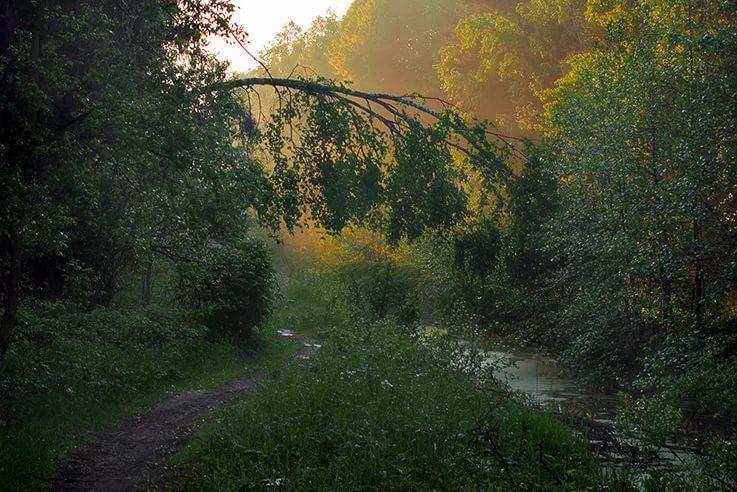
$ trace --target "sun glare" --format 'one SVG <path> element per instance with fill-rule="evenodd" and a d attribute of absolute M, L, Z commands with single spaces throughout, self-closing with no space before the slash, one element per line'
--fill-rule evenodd
<path fill-rule="evenodd" d="M 291 20 L 304 28 L 308 27 L 315 18 L 323 14 L 329 9 L 339 16 L 343 15 L 350 5 L 351 0 L 236 0 L 237 11 L 234 15 L 235 21 L 244 28 L 248 35 L 248 48 L 250 52 L 256 55 L 271 42 L 280 29 Z M 231 71 L 244 72 L 255 68 L 257 63 L 245 53 L 241 47 L 236 44 L 229 44 L 224 38 L 212 38 L 211 43 L 212 49 L 217 52 L 220 58 L 229 61 Z"/>

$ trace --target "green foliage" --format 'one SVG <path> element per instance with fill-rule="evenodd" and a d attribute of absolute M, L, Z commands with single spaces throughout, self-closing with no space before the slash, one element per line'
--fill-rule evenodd
<path fill-rule="evenodd" d="M 449 280 L 454 286 L 454 302 L 447 306 L 448 318 L 453 311 L 464 314 L 472 324 L 477 324 L 495 333 L 511 336 L 523 344 L 538 343 L 554 344 L 559 341 L 549 314 L 557 308 L 555 298 L 549 294 L 549 278 L 555 265 L 550 252 L 546 251 L 547 243 L 544 226 L 556 210 L 557 198 L 557 186 L 551 168 L 552 162 L 543 149 L 528 145 L 526 167 L 506 187 L 505 208 L 478 218 L 456 233 L 452 243 L 454 273 Z M 443 266 L 434 265 L 435 270 L 441 271 Z"/>
<path fill-rule="evenodd" d="M 451 122 L 447 119 L 441 119 L 435 127 L 425 128 L 417 121 L 413 121 L 409 133 L 403 138 L 395 142 L 394 150 L 395 164 L 390 170 L 390 175 L 386 184 L 387 204 L 390 208 L 387 227 L 387 236 L 390 242 L 396 242 L 405 237 L 411 240 L 418 238 L 426 228 L 442 231 L 461 221 L 466 209 L 467 198 L 458 187 L 459 173 L 453 168 L 451 152 L 445 142 L 449 137 Z"/>
<path fill-rule="evenodd" d="M 436 66 L 443 90 L 455 102 L 474 110 L 478 116 L 491 118 L 508 131 L 539 129 L 540 102 L 538 96 L 540 90 L 551 87 L 558 78 L 564 74 L 564 62 L 567 56 L 583 48 L 587 43 L 591 30 L 583 15 L 586 0 L 563 0 L 547 1 L 531 0 L 508 2 L 496 0 L 460 19 L 455 27 L 454 36 L 440 51 L 440 59 Z"/>
<path fill-rule="evenodd" d="M 298 25 L 292 21 L 284 25 L 273 41 L 265 49 L 260 52 L 260 57 L 273 76 L 288 76 L 296 74 L 304 76 L 331 78 L 338 78 L 338 74 L 332 65 L 328 54 L 331 46 L 336 38 L 341 22 L 333 12 L 329 11 L 314 19 L 308 29 L 304 30 Z M 255 74 L 265 75 L 262 69 L 258 69 Z"/>
<path fill-rule="evenodd" d="M 624 435 L 635 438 L 642 442 L 646 449 L 660 449 L 674 433 L 680 424 L 682 417 L 681 411 L 669 404 L 664 398 L 643 396 L 634 398 L 629 395 L 623 395 L 622 402 L 617 414 L 617 426 Z"/>
<path fill-rule="evenodd" d="M 411 265 L 402 265 L 390 259 L 375 261 L 366 260 L 347 264 L 341 267 L 338 273 L 346 286 L 346 296 L 357 315 L 371 320 L 392 319 L 402 326 L 412 326 L 419 320 L 417 305 L 417 300 L 414 294 L 414 290 L 419 281 L 417 272 Z"/>
<path fill-rule="evenodd" d="M 644 369 L 635 382 L 636 386 L 646 391 L 658 390 L 670 402 L 686 402 L 687 407 L 697 414 L 708 415 L 710 419 L 724 426 L 729 426 L 737 417 L 737 388 L 734 383 L 734 374 L 737 369 L 737 357 L 734 353 L 737 340 L 734 334 L 730 332 L 730 325 L 722 326 L 716 334 L 706 335 L 699 328 L 692 330 L 683 329 L 658 339 L 647 355 L 643 363 Z"/>
<path fill-rule="evenodd" d="M 411 243 L 403 243 L 399 247 L 403 260 L 414 267 L 417 271 L 418 282 L 410 288 L 416 295 L 418 312 L 422 323 L 438 324 L 447 327 L 467 326 L 469 322 L 468 308 L 459 292 L 458 272 L 454 265 L 455 252 L 452 238 L 447 235 L 442 235 L 434 231 L 427 231 L 421 237 Z"/>
<path fill-rule="evenodd" d="M 107 392 L 141 392 L 139 385 L 159 380 L 175 379 L 179 368 L 175 361 L 202 342 L 207 328 L 190 322 L 183 311 L 155 306 L 137 310 L 123 311 L 107 308 L 100 308 L 87 313 L 80 312 L 71 305 L 63 303 L 40 304 L 34 309 L 24 309 L 19 319 L 19 328 L 2 375 L 3 394 L 11 396 L 7 403 L 22 404 L 47 392 L 54 394 L 87 394 L 105 397 Z M 123 362 L 126 350 L 137 353 L 140 359 Z"/>
<path fill-rule="evenodd" d="M 489 446 L 484 428 L 490 425 L 494 438 L 511 465 L 516 484 L 543 490 L 556 490 L 555 479 L 539 464 L 540 448 L 549 467 L 570 487 L 578 488 L 596 483 L 598 471 L 582 443 L 557 422 L 510 402 L 491 410 L 484 394 L 475 388 L 468 376 L 456 368 L 462 350 L 437 339 L 419 342 L 388 321 L 342 327 L 303 365 L 291 366 L 259 386 L 254 394 L 226 409 L 218 423 L 188 455 L 197 459 L 188 488 L 200 490 L 230 490 L 279 486 L 292 490 L 319 489 L 360 489 L 373 488 L 393 490 L 423 489 L 511 489 L 497 456 Z"/>
<path fill-rule="evenodd" d="M 546 248 L 547 244 L 544 227 L 554 214 L 558 205 L 556 177 L 554 173 L 555 163 L 545 149 L 528 146 L 526 163 L 522 172 L 509 186 L 507 241 L 505 255 L 506 268 L 509 275 L 525 285 L 538 289 L 543 285 L 545 276 L 549 274 L 554 265 L 552 255 Z"/>
<path fill-rule="evenodd" d="M 214 330 L 237 337 L 247 336 L 251 329 L 266 318 L 271 311 L 275 285 L 270 253 L 262 242 L 255 240 L 244 240 L 225 244 L 212 244 L 205 250 L 202 258 L 195 262 L 184 263 L 181 267 L 181 285 L 183 301 L 189 306 L 201 310 L 209 326 Z"/>
<path fill-rule="evenodd" d="M 54 0 L 46 2 L 19 2 L 11 4 L 0 22 L 0 111 L 3 123 L 0 133 L 0 186 L 0 279 L 6 316 L 0 336 L 1 351 L 15 317 L 17 295 L 50 299 L 69 297 L 88 307 L 108 305 L 121 289 L 123 277 L 158 255 L 174 258 L 188 257 L 202 243 L 242 236 L 257 211 L 261 220 L 277 228 L 281 208 L 259 162 L 252 157 L 250 140 L 243 130 L 244 109 L 235 94 L 196 93 L 193 89 L 226 79 L 225 66 L 206 50 L 209 36 L 231 35 L 232 4 L 226 1 L 206 2 L 133 1 L 122 4 L 87 1 L 70 3 Z M 20 265 L 18 275 L 10 265 Z"/>
<path fill-rule="evenodd" d="M 381 133 L 364 117 L 345 101 L 336 101 L 303 93 L 294 95 L 282 109 L 274 113 L 265 136 L 267 146 L 275 163 L 274 176 L 278 191 L 283 195 L 292 197 L 291 221 L 287 223 L 289 227 L 309 210 L 312 217 L 329 230 L 338 232 L 352 219 L 361 221 L 380 200 L 381 165 L 386 152 L 386 143 Z M 295 143 L 291 131 L 294 119 L 303 121 L 299 131 L 299 143 Z"/>
<path fill-rule="evenodd" d="M 737 484 L 737 445 L 733 442 L 715 442 L 710 447 L 708 452 L 709 458 L 702 476 L 704 484 L 716 490 L 727 484 Z"/>

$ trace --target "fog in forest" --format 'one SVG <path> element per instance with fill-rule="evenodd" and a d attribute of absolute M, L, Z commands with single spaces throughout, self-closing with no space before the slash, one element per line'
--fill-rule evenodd
<path fill-rule="evenodd" d="M 737 7 L 733 0 L 374 0 L 302 2 L 209 0 L 9 0 L 0 9 L 0 384 L 0 490 L 264 490 L 734 490 L 737 486 L 737 133 Z"/>

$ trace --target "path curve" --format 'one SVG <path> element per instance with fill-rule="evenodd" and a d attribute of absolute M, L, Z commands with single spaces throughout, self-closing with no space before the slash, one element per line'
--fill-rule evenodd
<path fill-rule="evenodd" d="M 60 465 L 57 474 L 50 484 L 51 490 L 101 490 L 108 491 L 149 489 L 163 482 L 172 471 L 164 464 L 165 458 L 188 442 L 192 436 L 192 431 L 209 410 L 252 388 L 265 374 L 260 370 L 246 371 L 225 385 L 209 389 L 190 390 L 179 393 L 153 407 L 120 421 L 109 429 L 98 434 L 92 442 L 76 451 Z M 279 330 L 280 334 L 300 343 L 301 347 L 294 354 L 294 358 L 307 358 L 320 345 L 317 341 L 296 335 L 288 330 Z"/>

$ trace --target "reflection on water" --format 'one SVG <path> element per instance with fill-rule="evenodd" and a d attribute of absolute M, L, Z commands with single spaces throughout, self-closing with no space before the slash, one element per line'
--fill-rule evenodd
<path fill-rule="evenodd" d="M 512 390 L 528 395 L 535 402 L 564 414 L 582 417 L 598 424 L 607 429 L 614 429 L 612 420 L 617 410 L 618 398 L 612 394 L 593 393 L 574 380 L 565 378 L 554 360 L 534 353 L 520 352 L 488 351 L 482 364 L 493 367 L 494 376 L 509 385 Z M 657 456 L 662 464 L 695 464 L 698 456 L 689 450 L 676 453 L 673 446 L 685 449 L 670 441 L 665 447 L 658 449 Z M 619 441 L 623 444 L 639 448 L 642 443 L 633 439 L 628 439 L 618 436 Z M 597 444 L 596 438 L 588 435 L 591 444 Z"/>
<path fill-rule="evenodd" d="M 524 352 L 486 351 L 485 364 L 494 367 L 494 376 L 509 385 L 512 390 L 528 395 L 532 400 L 541 404 L 553 406 L 577 413 L 581 413 L 600 421 L 608 421 L 615 412 L 617 399 L 615 395 L 594 393 L 575 381 L 563 376 L 555 360 L 538 354 Z"/>

